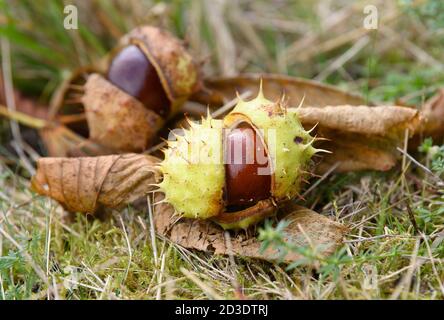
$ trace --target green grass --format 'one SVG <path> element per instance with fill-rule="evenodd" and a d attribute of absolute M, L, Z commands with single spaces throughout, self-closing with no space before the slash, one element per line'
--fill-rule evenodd
<path fill-rule="evenodd" d="M 152 238 L 147 212 L 130 208 L 112 212 L 111 218 L 101 221 L 78 216 L 72 221 L 55 202 L 29 192 L 29 173 L 21 166 L 10 145 L 9 122 L 0 120 L 0 299 L 168 299 L 239 298 L 243 296 L 260 299 L 444 299 L 444 267 L 444 186 L 437 183 L 436 177 L 443 174 L 444 148 L 427 141 L 415 157 L 433 172 L 435 177 L 408 160 L 387 173 L 365 172 L 330 176 L 308 196 L 305 205 L 347 226 L 349 230 L 343 246 L 332 257 L 324 258 L 309 249 L 281 243 L 282 233 L 265 224 L 261 233 L 265 245 L 280 246 L 282 250 L 297 250 L 305 258 L 290 266 L 236 257 L 234 261 L 227 257 L 187 250 L 159 237 Z M 221 20 L 235 44 L 235 61 L 220 61 L 233 56 L 230 48 L 216 46 L 220 27 L 210 24 L 204 1 L 145 1 L 140 10 L 124 1 L 96 1 L 96 8 L 82 16 L 80 33 L 66 32 L 60 25 L 62 1 L 23 1 L 17 6 L 10 6 L 8 1 L 0 0 L 1 15 L 0 34 L 11 41 L 12 68 L 15 88 L 43 103 L 48 103 L 56 86 L 73 69 L 83 64 L 96 63 L 114 43 L 117 32 L 124 32 L 138 23 L 151 23 L 163 26 L 187 40 L 195 57 L 208 58 L 203 71 L 208 75 L 224 74 L 223 65 L 230 62 L 237 72 L 251 71 L 280 72 L 311 78 L 315 77 L 353 45 L 353 41 L 326 52 L 315 53 L 306 61 L 284 62 L 281 54 L 294 43 L 311 34 L 315 38 L 308 46 L 320 48 L 328 40 L 361 26 L 361 9 L 332 29 L 323 29 L 322 9 L 333 12 L 351 7 L 348 1 L 334 1 L 331 8 L 315 3 L 287 1 L 285 10 L 270 5 L 268 1 L 231 1 Z M 430 7 L 439 5 L 441 1 L 427 1 L 427 5 L 414 8 L 402 4 L 397 7 L 403 14 L 391 26 L 393 33 L 389 37 L 379 30 L 371 36 L 370 44 L 339 68 L 326 77 L 324 81 L 367 96 L 373 101 L 393 102 L 399 99 L 418 106 L 444 84 L 442 43 L 444 39 L 442 20 L 430 14 Z M 257 42 L 245 36 L 250 31 L 237 20 L 235 13 L 252 24 Z M 106 18 L 98 19 L 93 10 L 100 10 Z M 380 12 L 383 16 L 389 8 L 380 4 Z M 423 51 L 414 50 L 411 42 Z"/>
<path fill-rule="evenodd" d="M 443 274 L 443 261 L 444 189 L 438 189 L 417 169 L 409 168 L 404 176 L 397 169 L 383 175 L 363 175 L 358 179 L 346 175 L 341 187 L 332 192 L 333 202 L 327 202 L 317 210 L 347 225 L 350 229 L 343 247 L 333 256 L 324 259 L 308 248 L 292 248 L 292 244 L 285 244 L 287 250 L 298 250 L 305 258 L 290 266 L 272 264 L 255 260 L 236 258 L 233 265 L 229 258 L 198 252 L 191 252 L 160 238 L 155 239 L 156 257 L 154 253 L 147 214 L 130 208 L 112 214 L 112 218 L 104 221 L 91 220 L 78 215 L 74 223 L 65 222 L 62 209 L 49 199 L 38 197 L 29 192 L 27 180 L 20 178 L 6 167 L 2 167 L 0 202 L 2 251 L 0 266 L 2 285 L 1 297 L 8 299 L 48 298 L 87 299 L 109 298 L 130 299 L 154 299 L 159 296 L 163 298 L 195 299 L 213 297 L 236 298 L 240 287 L 248 298 L 271 299 L 301 298 L 320 299 L 366 299 L 391 297 L 411 299 L 441 299 L 443 294 L 440 284 Z M 182 268 L 193 272 L 207 287 L 202 287 L 184 274 Z M 422 183 L 416 189 L 402 183 L 413 175 Z M 278 229 L 269 239 L 274 246 L 279 243 L 280 233 Z M 412 209 L 418 229 L 416 231 L 408 214 L 407 205 Z M 334 176 L 327 184 L 333 186 L 340 177 Z M 274 230 L 267 224 L 262 234 Z M 39 268 L 45 277 L 41 278 L 34 269 Z M 9 236 L 16 240 L 13 244 Z"/>

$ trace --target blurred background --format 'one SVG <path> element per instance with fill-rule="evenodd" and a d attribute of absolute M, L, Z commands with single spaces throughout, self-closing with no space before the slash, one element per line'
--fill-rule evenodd
<path fill-rule="evenodd" d="M 2 68 L 10 63 L 15 87 L 25 94 L 36 98 L 43 104 L 47 103 L 58 84 L 76 67 L 98 62 L 125 32 L 140 24 L 149 24 L 164 27 L 184 40 L 195 57 L 204 63 L 203 71 L 205 76 L 222 76 L 248 72 L 263 72 L 282 73 L 326 82 L 369 97 L 373 101 L 389 101 L 400 100 L 406 103 L 418 103 L 444 83 L 444 2 L 440 0 L 403 0 L 375 1 L 325 0 L 321 1 L 259 0 L 174 0 L 168 1 L 120 0 L 67 1 L 57 0 L 0 0 L 0 35 L 2 39 Z M 64 5 L 73 4 L 78 8 L 78 30 L 66 30 L 63 25 Z M 375 31 L 364 28 L 364 8 L 370 5 L 377 6 L 378 26 Z M 10 55 L 10 59 L 5 59 L 5 54 Z"/>

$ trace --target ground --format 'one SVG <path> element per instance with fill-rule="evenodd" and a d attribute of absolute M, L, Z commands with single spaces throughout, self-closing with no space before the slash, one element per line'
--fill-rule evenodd
<path fill-rule="evenodd" d="M 444 171 L 444 148 L 433 147 L 429 140 L 423 143 L 420 151 L 411 153 L 421 165 L 401 154 L 400 164 L 387 173 L 365 172 L 329 176 L 307 195 L 305 205 L 347 226 L 349 230 L 343 245 L 333 257 L 323 258 L 306 249 L 304 265 L 293 267 L 237 257 L 233 259 L 184 249 L 152 234 L 147 212 L 129 208 L 113 212 L 112 217 L 101 221 L 78 215 L 73 223 L 55 202 L 29 191 L 29 178 L 32 173 L 33 154 L 27 151 L 28 165 L 12 151 L 9 120 L 0 120 L 0 299 L 194 299 L 217 298 L 288 299 L 444 299 L 444 208 L 444 187 L 439 177 Z M 418 107 L 439 88 L 444 86 L 443 60 L 444 8 L 440 1 L 245 1 L 101 1 L 91 2 L 77 1 L 80 17 L 78 32 L 67 32 L 63 27 L 63 1 L 23 1 L 17 6 L 10 6 L 8 1 L 0 0 L 0 34 L 2 38 L 2 69 L 5 80 L 11 68 L 14 87 L 42 104 L 47 104 L 58 83 L 76 66 L 97 62 L 121 34 L 136 24 L 149 23 L 165 27 L 185 39 L 194 55 L 203 62 L 205 75 L 231 75 L 241 72 L 275 72 L 315 79 L 365 96 L 369 101 L 408 104 Z M 363 7 L 374 3 L 379 13 L 378 29 L 371 31 L 363 28 Z"/>

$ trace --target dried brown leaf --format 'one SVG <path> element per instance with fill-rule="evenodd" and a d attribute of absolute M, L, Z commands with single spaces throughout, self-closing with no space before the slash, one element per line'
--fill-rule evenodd
<path fill-rule="evenodd" d="M 396 147 L 402 145 L 407 128 L 409 137 L 416 131 L 420 123 L 419 111 L 411 108 L 395 106 L 326 106 L 322 108 L 309 107 L 297 109 L 305 128 L 310 128 L 316 125 L 316 135 L 329 139 L 321 144 L 322 148 L 329 150 L 331 154 L 325 155 L 315 170 L 321 174 L 326 172 L 334 165 L 336 172 L 341 172 L 365 170 L 372 170 L 385 171 L 391 169 L 396 163 L 399 156 Z"/>
<path fill-rule="evenodd" d="M 352 106 L 348 105 L 332 106 L 328 105 L 323 107 L 307 107 L 298 109 L 298 113 L 304 126 L 310 127 L 317 124 L 319 128 L 324 128 L 344 133 L 355 133 L 370 136 L 383 137 L 389 139 L 402 139 L 407 128 L 410 132 L 414 132 L 419 124 L 419 115 L 417 110 L 411 108 L 396 106 Z"/>
<path fill-rule="evenodd" d="M 319 82 L 277 74 L 243 74 L 235 77 L 217 78 L 206 79 L 204 83 L 206 88 L 193 98 L 204 104 L 208 104 L 212 106 L 224 104 L 236 97 L 236 91 L 240 93 L 250 91 L 253 97 L 258 93 L 261 78 L 263 82 L 263 88 L 265 97 L 270 100 L 277 101 L 284 93 L 290 107 L 297 107 L 304 98 L 304 106 L 321 107 L 328 105 L 332 106 L 337 105 L 361 105 L 366 103 L 363 97 L 340 90 L 332 86 L 326 85 Z"/>
<path fill-rule="evenodd" d="M 52 157 L 77 157 L 99 155 L 105 155 L 115 153 L 112 149 L 107 148 L 95 142 L 85 138 L 77 134 L 64 126 L 60 125 L 61 126 L 48 126 L 38 131 L 44 143 L 48 153 Z"/>
<path fill-rule="evenodd" d="M 210 221 L 205 220 L 185 219 L 178 220 L 173 209 L 169 204 L 161 203 L 155 206 L 154 215 L 155 226 L 158 233 L 166 237 L 176 244 L 189 249 L 193 249 L 225 255 L 230 254 L 224 234 L 224 230 Z M 329 219 L 307 208 L 295 206 L 290 212 L 281 216 L 290 222 L 289 226 L 285 230 L 287 240 L 305 246 L 310 244 L 321 249 L 324 255 L 332 254 L 341 244 L 346 228 L 340 224 Z M 255 236 L 250 237 L 243 233 L 238 233 L 235 237 L 231 237 L 231 249 L 233 254 L 248 257 L 272 261 L 277 260 L 277 253 L 274 249 L 269 249 L 262 253 L 260 250 L 261 244 Z M 301 258 L 300 254 L 293 252 L 284 257 L 284 262 L 292 262 Z M 158 195 L 158 202 L 162 199 L 163 195 Z"/>
<path fill-rule="evenodd" d="M 421 109 L 421 113 L 423 118 L 421 125 L 418 129 L 417 133 L 418 137 L 420 135 L 424 137 L 433 137 L 436 143 L 443 141 L 444 133 L 444 89 L 442 89 L 437 92 L 437 94 L 428 100 Z"/>
<path fill-rule="evenodd" d="M 315 169 L 318 174 L 323 174 L 330 170 L 333 166 L 335 172 L 348 172 L 366 170 L 370 170 L 385 171 L 389 170 L 396 165 L 399 156 L 394 152 L 395 148 L 394 146 L 390 149 L 371 146 L 364 142 L 365 137 L 362 137 L 361 142 L 354 142 L 350 140 L 341 141 L 342 139 L 338 136 L 333 138 L 334 142 L 329 142 L 323 147 L 333 152 L 324 156 L 322 160 L 317 165 Z M 388 144 L 388 146 L 392 146 L 392 144 Z"/>
<path fill-rule="evenodd" d="M 157 132 L 163 126 L 163 119 L 155 113 L 144 106 L 141 102 L 114 86 L 108 81 L 98 74 L 91 74 L 85 85 L 85 93 L 82 99 L 84 105 L 90 133 L 90 138 L 104 146 L 116 150 L 130 152 L 137 152 L 145 150 L 155 137 Z"/>
<path fill-rule="evenodd" d="M 127 154 L 95 157 L 65 158 L 42 158 L 38 160 L 36 173 L 31 182 L 32 187 L 37 193 L 56 199 L 67 211 L 95 214 L 101 207 L 116 208 L 133 202 L 145 196 L 154 189 L 153 184 L 157 182 L 157 170 L 155 169 L 158 159 L 147 155 Z"/>

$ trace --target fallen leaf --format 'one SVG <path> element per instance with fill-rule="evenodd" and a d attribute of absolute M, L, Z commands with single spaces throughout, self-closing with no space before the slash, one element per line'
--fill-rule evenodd
<path fill-rule="evenodd" d="M 304 106 L 321 107 L 328 105 L 332 106 L 337 105 L 360 105 L 367 104 L 363 97 L 343 91 L 332 86 L 326 85 L 315 81 L 278 74 L 267 74 L 243 74 L 235 77 L 213 78 L 209 78 L 204 81 L 205 88 L 192 98 L 206 105 L 218 106 L 228 102 L 236 97 L 236 92 L 243 93 L 249 91 L 252 97 L 256 96 L 258 92 L 261 79 L 263 84 L 263 91 L 266 98 L 276 102 L 284 93 L 290 107 L 297 107 L 304 98 Z"/>
<path fill-rule="evenodd" d="M 326 172 L 335 165 L 335 172 L 370 170 L 386 171 L 395 166 L 399 157 L 396 147 L 401 146 L 404 140 L 404 135 L 408 132 L 410 138 L 420 125 L 419 111 L 411 108 L 395 106 L 346 106 L 326 106 L 322 108 L 309 107 L 297 109 L 302 122 L 307 129 L 316 126 L 316 135 L 328 139 L 317 146 L 332 152 L 324 156 L 316 168 L 317 173 L 321 174 Z"/>
<path fill-rule="evenodd" d="M 410 132 L 414 132 L 419 124 L 419 113 L 415 109 L 397 106 L 352 106 L 348 105 L 334 106 L 327 105 L 323 107 L 307 107 L 299 108 L 298 112 L 301 122 L 306 126 L 318 125 L 319 128 L 324 128 L 341 132 L 354 133 L 372 137 L 377 136 L 389 139 L 402 139 L 407 128 Z"/>
<path fill-rule="evenodd" d="M 368 145 L 360 139 L 362 141 L 353 142 L 348 139 L 343 140 L 339 135 L 333 138 L 334 142 L 329 142 L 323 147 L 333 152 L 324 156 L 320 162 L 316 165 L 315 170 L 317 174 L 323 174 L 327 172 L 333 167 L 335 172 L 349 172 L 367 170 L 387 171 L 396 165 L 399 156 L 394 152 L 395 148 L 391 143 L 384 148 L 373 147 Z"/>
<path fill-rule="evenodd" d="M 137 152 L 145 150 L 155 137 L 157 132 L 163 126 L 163 119 L 152 111 L 146 108 L 143 104 L 133 97 L 119 89 L 106 80 L 100 74 L 91 74 L 85 85 L 85 93 L 82 98 L 88 123 L 90 135 L 90 139 L 97 142 L 106 147 L 116 150 L 130 152 Z"/>
<path fill-rule="evenodd" d="M 436 95 L 435 95 L 425 102 L 424 106 L 421 109 L 421 113 L 423 117 L 423 121 L 421 122 L 421 126 L 418 128 L 417 135 L 424 137 L 430 137 L 434 138 L 434 142 L 438 144 L 443 141 L 444 133 L 444 88 L 438 91 Z"/>
<path fill-rule="evenodd" d="M 115 151 L 83 137 L 77 134 L 73 131 L 61 125 L 57 126 L 48 126 L 38 131 L 43 141 L 48 153 L 51 157 L 78 157 L 113 154 Z"/>
<path fill-rule="evenodd" d="M 116 208 L 129 204 L 145 196 L 154 189 L 153 184 L 157 182 L 155 166 L 159 159 L 146 155 L 130 154 L 93 157 L 67 158 L 40 158 L 37 163 L 37 172 L 31 181 L 32 189 L 42 195 L 48 196 L 58 201 L 67 211 L 88 213 L 94 215 L 101 207 Z"/>
<path fill-rule="evenodd" d="M 186 248 L 226 255 L 231 254 L 271 261 L 277 260 L 278 254 L 274 249 L 268 249 L 264 252 L 260 252 L 261 242 L 254 236 L 248 236 L 244 233 L 237 233 L 236 236 L 231 236 L 231 246 L 227 246 L 226 240 L 223 229 L 210 221 L 191 219 L 179 219 L 171 206 L 164 203 L 157 204 L 153 213 L 156 231 L 174 243 Z M 323 255 L 330 255 L 340 246 L 346 231 L 344 226 L 325 217 L 307 208 L 294 206 L 292 211 L 281 215 L 280 218 L 284 218 L 290 222 L 284 231 L 286 240 L 305 246 L 310 244 L 322 250 Z M 289 263 L 302 258 L 300 254 L 293 252 L 284 257 L 283 261 Z M 156 201 L 162 201 L 163 195 L 157 195 Z"/>

